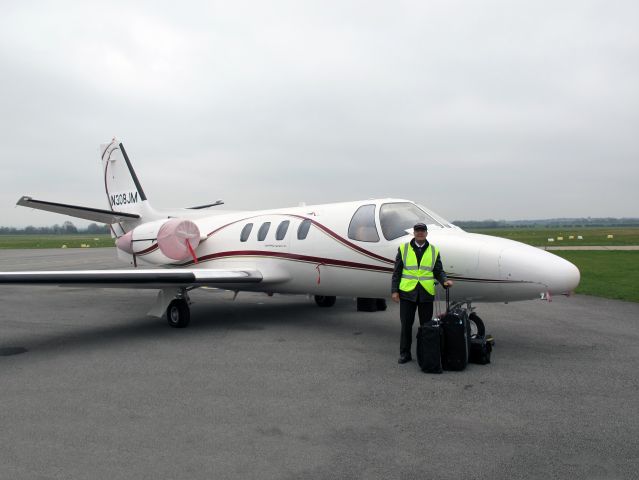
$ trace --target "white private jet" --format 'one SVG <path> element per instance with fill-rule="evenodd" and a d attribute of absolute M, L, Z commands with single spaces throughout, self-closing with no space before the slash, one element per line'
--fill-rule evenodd
<path fill-rule="evenodd" d="M 451 290 L 451 301 L 472 311 L 472 302 L 507 302 L 570 294 L 580 282 L 580 272 L 573 264 L 548 252 L 515 241 L 484 235 L 468 233 L 421 205 L 409 200 L 389 198 L 264 210 L 227 212 L 214 208 L 224 202 L 170 211 L 154 209 L 148 200 L 122 144 L 115 140 L 100 147 L 105 189 L 110 209 L 105 210 L 38 200 L 24 196 L 16 204 L 111 225 L 118 257 L 134 268 L 119 270 L 0 272 L 0 284 L 56 285 L 159 289 L 158 297 L 149 314 L 161 317 L 165 314 L 170 327 L 185 327 L 190 321 L 189 290 L 204 286 L 240 291 L 313 295 L 319 307 L 333 306 L 337 295 L 372 299 L 389 297 L 394 261 L 399 245 L 412 239 L 412 227 L 417 221 L 428 224 L 428 240 L 440 248 L 444 269 L 456 285 Z M 144 264 L 162 268 L 138 268 Z"/>

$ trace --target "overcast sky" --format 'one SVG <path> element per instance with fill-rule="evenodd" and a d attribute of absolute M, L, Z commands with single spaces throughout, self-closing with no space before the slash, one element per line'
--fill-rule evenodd
<path fill-rule="evenodd" d="M 635 1 L 391 1 L 147 2 L 36 2 L 3 0 L 0 6 L 0 225 L 45 225 L 64 222 L 65 217 L 13 206 L 20 196 L 107 208 L 97 147 L 115 136 L 125 144 L 149 199 L 159 207 L 193 206 L 223 198 L 229 209 L 255 209 L 394 196 L 417 200 L 449 219 L 524 219 L 569 216 L 639 216 L 639 3 Z"/>

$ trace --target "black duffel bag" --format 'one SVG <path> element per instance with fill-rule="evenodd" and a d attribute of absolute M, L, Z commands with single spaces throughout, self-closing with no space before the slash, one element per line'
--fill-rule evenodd
<path fill-rule="evenodd" d="M 491 363 L 491 353 L 494 346 L 494 340 L 492 335 L 481 335 L 477 334 L 472 336 L 471 339 L 469 357 L 469 362 L 483 365 Z"/>

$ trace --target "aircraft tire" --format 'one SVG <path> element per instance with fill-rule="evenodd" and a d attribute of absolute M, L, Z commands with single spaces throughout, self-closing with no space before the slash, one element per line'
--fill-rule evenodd
<path fill-rule="evenodd" d="M 189 325 L 190 319 L 190 309 L 186 299 L 174 299 L 169 305 L 166 312 L 168 325 L 174 328 L 183 328 Z"/>
<path fill-rule="evenodd" d="M 333 307 L 336 302 L 336 296 L 328 296 L 316 295 L 315 294 L 314 299 L 317 305 L 324 308 L 329 307 Z"/>
<path fill-rule="evenodd" d="M 486 332 L 484 323 L 483 321 L 476 313 L 472 312 L 469 316 L 469 321 L 475 324 L 477 335 L 481 337 L 485 336 L 485 332 Z"/>

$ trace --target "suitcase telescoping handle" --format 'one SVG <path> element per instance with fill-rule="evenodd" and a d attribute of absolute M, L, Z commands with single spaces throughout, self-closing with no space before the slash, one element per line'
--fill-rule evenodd
<path fill-rule="evenodd" d="M 450 309 L 450 287 L 444 287 L 446 294 L 446 312 L 448 313 Z"/>

